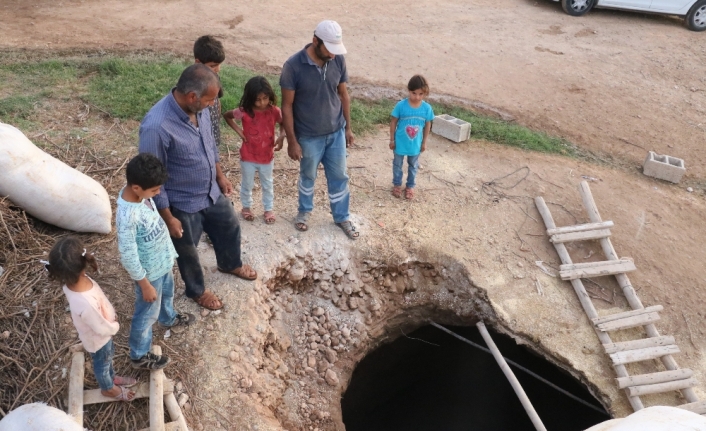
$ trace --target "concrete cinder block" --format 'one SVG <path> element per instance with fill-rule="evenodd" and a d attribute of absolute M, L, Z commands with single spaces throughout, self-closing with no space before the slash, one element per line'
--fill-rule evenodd
<path fill-rule="evenodd" d="M 643 173 L 648 176 L 668 181 L 675 183 L 679 183 L 685 172 L 685 167 L 684 160 L 674 157 L 666 155 L 660 155 L 650 150 L 643 165 Z"/>
<path fill-rule="evenodd" d="M 458 143 L 469 139 L 471 131 L 471 124 L 465 121 L 446 114 L 435 116 L 432 125 L 432 132 L 436 134 Z"/>

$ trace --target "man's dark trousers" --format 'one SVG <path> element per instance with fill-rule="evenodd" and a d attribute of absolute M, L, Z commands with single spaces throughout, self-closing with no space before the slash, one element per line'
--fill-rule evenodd
<path fill-rule="evenodd" d="M 205 292 L 204 277 L 198 254 L 197 247 L 202 234 L 205 230 L 211 241 L 216 255 L 218 269 L 228 272 L 242 266 L 241 255 L 241 236 L 239 223 L 231 201 L 221 194 L 216 203 L 195 213 L 187 213 L 172 207 L 170 212 L 182 223 L 183 235 L 179 239 L 172 237 L 173 244 L 179 256 L 177 262 L 181 275 L 186 287 L 186 296 L 190 298 L 197 298 Z"/>

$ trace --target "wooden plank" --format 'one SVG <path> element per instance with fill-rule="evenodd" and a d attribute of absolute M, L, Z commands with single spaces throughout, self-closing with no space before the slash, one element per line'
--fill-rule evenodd
<path fill-rule="evenodd" d="M 572 286 L 585 312 L 589 319 L 599 317 L 591 300 L 580 279 L 571 280 Z M 552 215 L 542 197 L 535 197 L 535 203 L 536 207 L 542 218 L 545 225 L 548 229 L 556 228 Z M 564 244 L 554 244 L 555 249 L 560 258 L 561 262 L 565 264 L 571 264 L 572 260 Z M 634 411 L 638 411 L 645 407 L 639 397 L 627 397 Z M 605 345 L 613 344 L 608 333 L 596 330 L 596 334 L 600 342 Z M 615 372 L 618 377 L 626 377 L 629 375 L 624 365 L 614 365 Z"/>
<path fill-rule="evenodd" d="M 537 431 L 546 431 L 546 429 L 521 385 L 512 371 L 494 342 L 483 322 L 479 321 L 476 325 L 488 347 L 503 372 L 508 380 Z"/>
<path fill-rule="evenodd" d="M 174 422 L 171 423 L 177 423 L 178 427 L 173 429 L 180 431 L 189 431 L 187 425 L 185 418 L 181 409 L 173 392 L 164 395 L 164 403 L 166 407 L 170 417 Z"/>
<path fill-rule="evenodd" d="M 176 421 L 172 421 L 174 422 L 169 422 L 164 425 L 165 429 L 165 431 L 188 431 L 188 429 L 186 428 L 180 428 L 180 423 Z M 145 428 L 140 430 L 138 431 L 150 431 L 150 428 Z"/>
<path fill-rule="evenodd" d="M 561 265 L 560 277 L 564 280 L 571 280 L 581 278 L 588 278 L 618 274 L 637 270 L 633 262 L 629 260 L 621 260 L 619 261 L 610 261 L 600 262 L 600 265 L 578 268 L 568 268 L 568 265 Z M 572 266 L 588 265 L 590 264 L 576 264 Z"/>
<path fill-rule="evenodd" d="M 99 389 L 84 390 L 84 405 L 87 405 L 100 403 L 113 402 L 117 401 L 115 398 L 107 397 L 101 394 L 101 390 Z M 135 399 L 144 398 L 148 397 L 150 389 L 149 383 L 145 382 L 144 383 L 140 383 L 130 389 L 135 392 Z M 165 377 L 164 386 L 164 393 L 167 394 L 172 392 L 174 386 L 172 381 Z"/>
<path fill-rule="evenodd" d="M 597 325 L 596 328 L 603 332 L 627 329 L 646 325 L 654 322 L 660 320 L 659 314 L 655 312 L 652 312 L 622 319 L 611 321 Z"/>
<path fill-rule="evenodd" d="M 696 401 L 698 402 L 694 402 L 677 406 L 675 406 L 675 407 L 690 411 L 698 414 L 705 415 L 706 413 L 706 401 Z"/>
<path fill-rule="evenodd" d="M 150 371 L 150 376 L 149 415 L 149 420 L 150 424 L 149 431 L 165 431 L 164 414 L 163 388 L 164 384 L 164 374 L 162 369 Z M 152 350 L 155 355 L 161 355 L 161 346 L 153 345 Z"/>
<path fill-rule="evenodd" d="M 83 428 L 83 414 L 84 398 L 83 400 L 84 389 L 85 357 L 83 351 L 78 351 L 72 354 L 72 361 L 69 380 L 68 403 L 68 414 Z"/>
<path fill-rule="evenodd" d="M 602 222 L 602 219 L 595 204 L 588 182 L 582 181 L 580 184 L 579 189 L 584 207 L 588 213 L 590 221 L 594 223 Z M 615 277 L 623 292 L 631 308 L 636 309 L 644 308 L 632 285 L 626 274 L 616 274 Z M 612 260 L 617 260 L 618 256 L 611 242 L 610 238 L 605 238 L 600 240 L 601 247 L 606 257 Z M 674 370 L 679 369 L 678 364 L 671 355 L 659 357 L 661 361 L 667 370 Z M 691 388 L 682 389 L 682 392 L 687 401 L 691 403 L 699 401 L 699 398 Z M 649 324 L 644 327 L 645 331 L 649 337 L 658 337 L 660 335 L 654 324 Z M 630 397 L 631 404 L 635 405 L 632 401 L 634 399 L 639 400 L 639 397 Z"/>
<path fill-rule="evenodd" d="M 636 350 L 627 351 L 614 353 L 609 355 L 614 364 L 619 365 L 654 359 L 667 355 L 675 354 L 680 352 L 679 347 L 675 345 L 669 345 L 667 346 L 653 347 Z"/>
<path fill-rule="evenodd" d="M 617 265 L 621 263 L 627 262 L 631 262 L 630 258 L 624 257 L 624 258 L 616 260 L 598 261 L 594 262 L 578 263 L 564 264 L 560 265 L 560 270 L 562 271 L 578 269 L 588 269 L 598 267 L 602 267 L 606 265 Z"/>
<path fill-rule="evenodd" d="M 622 378 L 616 378 L 619 388 L 622 389 L 633 386 L 649 385 L 654 384 L 687 379 L 693 376 L 692 370 L 688 369 L 678 369 L 680 370 L 667 371 L 638 375 Z"/>
<path fill-rule="evenodd" d="M 591 319 L 594 324 L 596 325 L 612 321 L 630 317 L 648 313 L 653 312 L 658 312 L 663 310 L 663 306 L 659 305 L 655 305 L 643 309 L 627 311 L 604 316 L 595 319 Z"/>
<path fill-rule="evenodd" d="M 615 353 L 621 351 L 642 349 L 642 348 L 662 346 L 671 344 L 675 344 L 675 340 L 673 336 L 660 336 L 656 337 L 613 343 L 603 345 L 604 349 L 607 354 Z"/>
<path fill-rule="evenodd" d="M 575 241 L 582 241 L 605 238 L 609 237 L 611 234 L 610 230 L 606 229 L 602 229 L 598 230 L 595 230 L 552 235 L 550 238 L 550 242 L 555 243 L 563 243 Z"/>
<path fill-rule="evenodd" d="M 589 223 L 569 226 L 554 228 L 547 228 L 547 235 L 551 236 L 553 235 L 570 233 L 612 228 L 615 224 L 611 221 L 602 221 L 604 222 L 593 223 Z"/>
<path fill-rule="evenodd" d="M 640 396 L 658 393 L 661 393 L 690 388 L 698 385 L 698 381 L 693 378 L 688 378 L 688 379 L 673 381 L 662 383 L 638 386 L 630 387 L 627 390 L 631 396 Z"/>

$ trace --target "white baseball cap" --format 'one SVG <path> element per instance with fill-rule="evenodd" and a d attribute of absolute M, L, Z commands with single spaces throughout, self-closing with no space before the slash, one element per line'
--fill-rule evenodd
<path fill-rule="evenodd" d="M 314 35 L 323 40 L 325 46 L 329 52 L 335 55 L 343 55 L 347 53 L 347 51 L 342 42 L 342 31 L 341 27 L 337 22 L 330 20 L 324 20 L 318 24 L 315 30 Z"/>

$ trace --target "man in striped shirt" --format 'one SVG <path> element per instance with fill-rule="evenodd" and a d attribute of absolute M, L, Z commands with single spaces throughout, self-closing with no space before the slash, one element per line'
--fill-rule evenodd
<path fill-rule="evenodd" d="M 240 227 L 231 202 L 227 197 L 233 192 L 233 186 L 221 170 L 217 145 L 213 136 L 211 120 L 208 108 L 214 104 L 220 89 L 220 84 L 217 75 L 205 65 L 196 63 L 185 69 L 174 89 L 150 109 L 141 123 L 139 135 L 139 151 L 153 154 L 166 166 L 169 177 L 154 201 L 169 230 L 175 248 L 179 256 L 177 260 L 181 275 L 186 287 L 186 296 L 195 300 L 199 305 L 213 310 L 222 308 L 223 304 L 215 294 L 205 288 L 203 272 L 196 247 L 204 231 L 208 234 L 215 251 L 218 271 L 232 274 L 247 280 L 254 280 L 258 275 L 253 268 L 242 263 L 240 245 Z"/>

